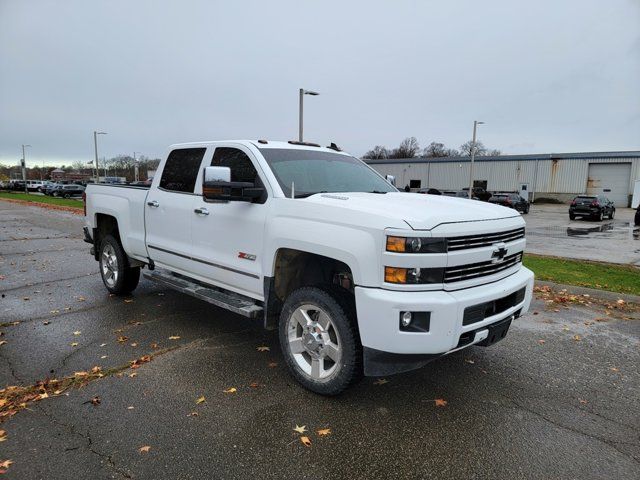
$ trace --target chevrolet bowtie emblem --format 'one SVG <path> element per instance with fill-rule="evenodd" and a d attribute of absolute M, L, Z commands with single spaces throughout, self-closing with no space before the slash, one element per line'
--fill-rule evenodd
<path fill-rule="evenodd" d="M 508 252 L 507 248 L 500 246 L 492 252 L 491 260 L 493 263 L 497 263 L 503 260 Z"/>

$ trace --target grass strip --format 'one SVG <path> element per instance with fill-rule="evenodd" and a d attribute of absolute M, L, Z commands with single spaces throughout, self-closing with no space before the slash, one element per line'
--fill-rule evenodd
<path fill-rule="evenodd" d="M 602 262 L 596 262 L 538 255 L 526 254 L 523 261 L 525 266 L 533 271 L 537 279 L 557 283 L 591 288 L 626 294 L 640 295 L 640 268 L 630 265 L 614 264 Z"/>
<path fill-rule="evenodd" d="M 0 199 L 14 200 L 33 203 L 37 203 L 82 209 L 82 201 L 77 199 L 67 199 L 42 195 L 30 194 L 14 192 L 0 192 Z"/>

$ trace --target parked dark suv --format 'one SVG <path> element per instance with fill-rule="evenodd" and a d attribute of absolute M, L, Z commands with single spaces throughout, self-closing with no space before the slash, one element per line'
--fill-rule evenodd
<path fill-rule="evenodd" d="M 60 197 L 69 198 L 73 196 L 81 196 L 84 192 L 85 188 L 81 185 L 71 184 L 66 185 L 62 185 L 56 189 L 52 191 L 52 196 L 56 197 Z"/>
<path fill-rule="evenodd" d="M 574 198 L 569 209 L 569 216 L 572 221 L 577 217 L 588 217 L 600 221 L 606 216 L 610 219 L 613 219 L 615 215 L 615 204 L 607 198 L 601 195 L 581 195 Z"/>
<path fill-rule="evenodd" d="M 516 193 L 495 193 L 489 198 L 489 202 L 508 207 L 512 208 L 524 214 L 528 214 L 530 207 L 530 203 L 525 199 Z"/>

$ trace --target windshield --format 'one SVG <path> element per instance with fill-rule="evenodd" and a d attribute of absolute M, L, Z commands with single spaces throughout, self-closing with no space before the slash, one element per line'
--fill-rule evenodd
<path fill-rule="evenodd" d="M 290 197 L 292 184 L 294 185 L 294 197 L 301 198 L 317 193 L 332 192 L 361 192 L 384 193 L 398 191 L 360 160 L 350 156 L 342 154 L 309 150 L 264 148 L 260 150 L 274 174 L 285 196 Z"/>

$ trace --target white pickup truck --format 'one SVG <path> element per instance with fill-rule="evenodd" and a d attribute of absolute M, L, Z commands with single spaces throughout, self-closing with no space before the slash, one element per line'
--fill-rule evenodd
<path fill-rule="evenodd" d="M 438 357 L 472 345 L 488 346 L 504 338 L 512 321 L 528 310 L 533 288 L 533 273 L 521 264 L 525 241 L 525 222 L 515 210 L 473 200 L 400 192 L 363 162 L 339 150 L 334 144 L 325 148 L 309 143 L 242 140 L 192 143 L 171 146 L 150 187 L 90 184 L 86 191 L 85 241 L 90 242 L 106 288 L 114 294 L 128 294 L 137 287 L 141 268 L 149 279 L 248 317 L 261 318 L 266 328 L 278 328 L 282 352 L 293 377 L 308 389 L 326 395 L 338 394 L 364 375 L 387 375 L 417 368 Z"/>

